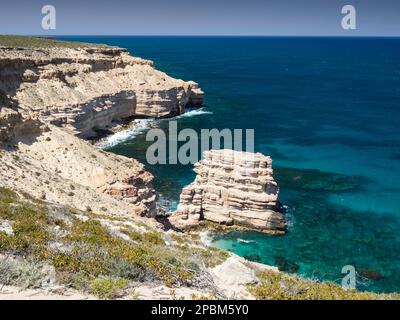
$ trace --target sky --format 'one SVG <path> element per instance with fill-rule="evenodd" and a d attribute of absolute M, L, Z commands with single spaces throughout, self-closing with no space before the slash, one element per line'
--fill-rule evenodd
<path fill-rule="evenodd" d="M 68 35 L 255 35 L 292 36 L 400 36 L 400 0 L 245 0 L 126 0 L 24 0 L 14 0 L 10 1 L 0 0 L 0 34 Z M 53 5 L 56 9 L 56 30 L 43 30 L 41 9 L 44 5 Z M 341 12 L 343 5 L 353 5 L 356 10 L 356 30 L 346 30 L 342 28 L 341 21 L 344 16 Z"/>

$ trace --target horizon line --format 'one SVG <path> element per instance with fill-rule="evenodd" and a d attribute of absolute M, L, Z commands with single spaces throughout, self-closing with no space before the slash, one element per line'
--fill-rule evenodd
<path fill-rule="evenodd" d="M 100 34 L 96 35 L 92 34 L 41 34 L 4 34 L 0 33 L 0 35 L 19 36 L 46 37 L 258 37 L 263 38 L 272 37 L 276 38 L 280 37 L 301 38 L 399 38 L 400 35 L 332 35 L 269 35 L 245 34 L 247 35 L 235 34 L 207 34 L 201 35 L 193 34 L 195 35 L 185 34 L 120 34 Z"/>

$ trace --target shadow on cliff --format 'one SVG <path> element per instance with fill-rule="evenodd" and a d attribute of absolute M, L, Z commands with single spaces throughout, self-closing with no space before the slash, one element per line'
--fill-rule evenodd
<path fill-rule="evenodd" d="M 182 230 L 176 227 L 170 222 L 168 217 L 164 216 L 156 216 L 155 219 L 158 222 L 163 225 L 163 231 L 173 230 L 174 231 L 178 232 L 182 232 Z"/>
<path fill-rule="evenodd" d="M 24 82 L 35 82 L 38 78 L 38 67 L 33 65 L 29 61 L 24 64 L 14 65 L 6 59 L 0 62 L 0 115 L 0 148 L 11 150 L 17 147 L 18 143 L 28 144 L 29 145 L 35 142 L 42 131 L 39 127 L 43 124 L 36 120 L 23 118 L 18 103 L 15 99 L 18 90 Z"/>

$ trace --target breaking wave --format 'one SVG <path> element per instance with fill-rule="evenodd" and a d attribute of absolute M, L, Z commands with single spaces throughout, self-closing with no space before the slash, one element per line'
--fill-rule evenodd
<path fill-rule="evenodd" d="M 128 129 L 122 130 L 111 135 L 101 140 L 94 145 L 102 149 L 106 149 L 111 148 L 117 145 L 126 141 L 134 138 L 138 135 L 153 127 L 157 122 L 162 121 L 167 121 L 175 119 L 188 118 L 197 116 L 202 115 L 212 114 L 212 111 L 206 111 L 202 109 L 187 109 L 184 114 L 182 114 L 173 118 L 163 119 L 135 119 L 132 123 Z"/>
<path fill-rule="evenodd" d="M 238 237 L 237 242 L 246 243 L 246 244 L 254 242 L 253 240 L 247 240 L 239 238 Z"/>
<path fill-rule="evenodd" d="M 96 144 L 96 146 L 102 149 L 105 149 L 113 147 L 125 141 L 132 139 L 136 136 L 151 128 L 151 124 L 156 120 L 150 119 L 135 119 L 131 125 L 128 129 L 117 132 L 103 139 Z"/>
<path fill-rule="evenodd" d="M 207 111 L 202 108 L 200 109 L 189 109 L 184 113 L 180 115 L 175 117 L 174 119 L 187 118 L 193 117 L 201 115 L 207 115 L 214 114 L 210 111 Z"/>

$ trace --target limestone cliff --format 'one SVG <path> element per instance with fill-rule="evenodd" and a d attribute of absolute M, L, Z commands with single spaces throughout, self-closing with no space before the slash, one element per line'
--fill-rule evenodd
<path fill-rule="evenodd" d="M 203 93 L 196 82 L 177 80 L 156 69 L 151 61 L 131 56 L 125 49 L 102 46 L 58 47 L 34 48 L 0 47 L 0 185 L 23 191 L 46 200 L 62 204 L 72 205 L 82 210 L 89 208 L 98 211 L 111 211 L 116 214 L 128 214 L 153 215 L 156 197 L 151 184 L 153 178 L 138 161 L 102 152 L 75 136 L 86 137 L 94 135 L 94 130 L 109 128 L 122 119 L 137 116 L 144 116 L 156 118 L 170 116 L 182 113 L 186 106 L 197 107 L 203 103 Z"/>
<path fill-rule="evenodd" d="M 197 225 L 202 219 L 226 225 L 239 225 L 266 232 L 283 232 L 285 228 L 285 220 L 283 214 L 279 212 L 279 206 L 278 199 L 279 189 L 272 175 L 272 159 L 259 153 L 249 153 L 230 150 L 212 150 L 204 152 L 204 159 L 197 163 L 194 170 L 197 174 L 195 181 L 183 189 L 180 198 L 180 202 L 176 212 L 172 215 L 171 222 L 177 226 L 183 228 Z"/>
<path fill-rule="evenodd" d="M 203 93 L 195 82 L 186 82 L 172 78 L 166 74 L 155 69 L 152 61 L 131 56 L 125 49 L 108 47 L 58 48 L 18 48 L 0 47 L 0 108 L 17 108 L 20 113 L 31 118 L 37 118 L 46 123 L 67 126 L 83 136 L 92 135 L 92 129 L 103 129 L 109 127 L 113 121 L 132 116 L 165 117 L 182 113 L 186 106 L 198 106 L 202 104 Z"/>

